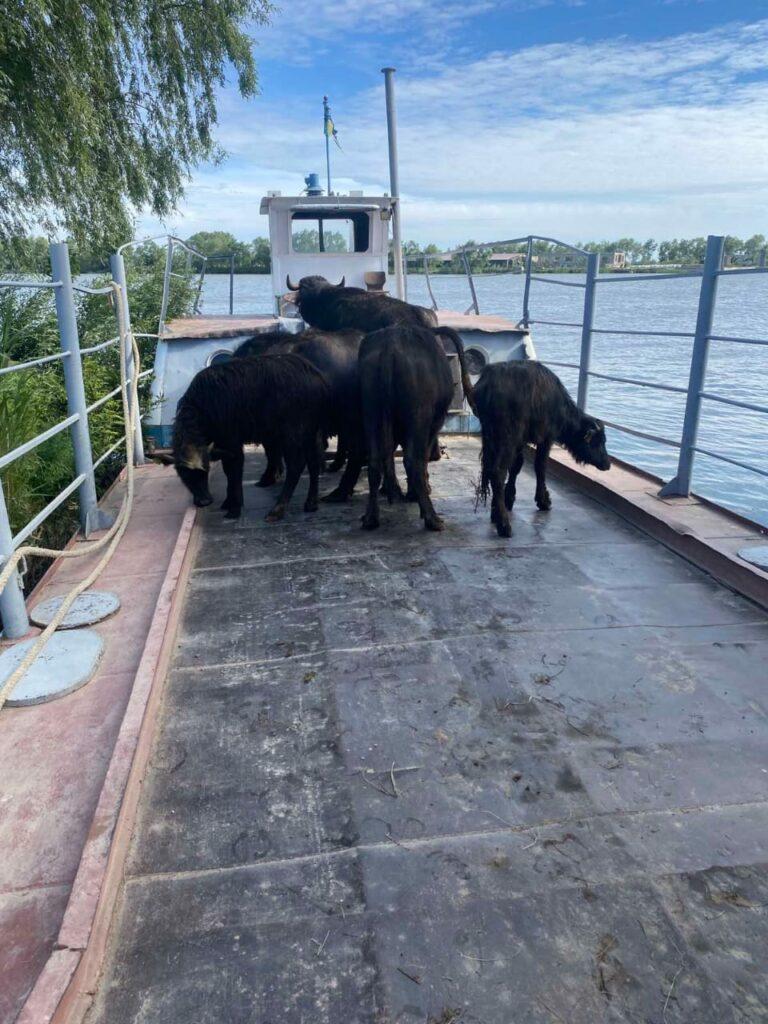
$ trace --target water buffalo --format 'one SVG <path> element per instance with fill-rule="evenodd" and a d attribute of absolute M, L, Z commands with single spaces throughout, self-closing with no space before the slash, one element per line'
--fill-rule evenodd
<path fill-rule="evenodd" d="M 277 334 L 256 336 L 243 343 L 234 353 L 236 357 L 257 355 L 265 351 L 293 352 L 305 358 L 323 373 L 330 387 L 330 406 L 329 433 L 338 436 L 337 456 L 330 470 L 341 469 L 347 455 L 352 461 L 351 475 L 355 476 L 350 487 L 344 477 L 336 491 L 329 496 L 330 500 L 341 500 L 350 494 L 360 470 L 363 444 L 358 375 L 358 354 L 363 335 L 361 331 L 347 330 L 324 332 L 312 328 L 298 334 Z M 260 482 L 263 487 L 273 483 L 275 470 L 279 466 L 280 450 L 271 447 L 267 452 L 268 464 Z M 354 471 L 354 460 L 358 461 L 358 469 Z"/>
<path fill-rule="evenodd" d="M 443 349 L 431 329 L 399 324 L 368 334 L 360 347 L 360 383 L 368 462 L 369 497 L 367 510 L 361 523 L 364 529 L 375 529 L 379 524 L 378 494 L 381 483 L 390 503 L 400 492 L 394 470 L 394 453 L 398 444 L 402 446 L 409 491 L 417 501 L 426 529 L 441 530 L 445 526 L 431 503 L 427 478 L 427 462 L 450 405 L 453 393 L 452 373 Z"/>
<path fill-rule="evenodd" d="M 474 397 L 482 428 L 482 471 L 479 495 L 485 501 L 490 488 L 492 495 L 491 519 L 501 537 L 511 537 L 511 526 L 508 511 L 512 509 L 516 494 L 516 480 L 524 461 L 524 446 L 528 443 L 536 445 L 535 463 L 536 481 L 535 501 L 540 511 L 551 509 L 551 500 L 546 484 L 546 464 L 553 442 L 563 445 L 579 463 L 586 463 L 607 471 L 610 467 L 603 424 L 598 420 L 581 413 L 557 376 L 541 363 L 532 360 L 487 364 L 474 388 Z"/>
<path fill-rule="evenodd" d="M 288 275 L 287 283 L 289 290 L 297 293 L 297 305 L 303 319 L 311 326 L 330 331 L 349 328 L 362 330 L 367 333 L 398 323 L 406 323 L 415 326 L 433 327 L 437 325 L 436 315 L 429 309 L 402 301 L 381 292 L 371 292 L 355 287 L 345 287 L 344 277 L 339 285 L 333 285 L 321 276 L 309 276 L 301 278 L 298 285 L 293 285 Z"/>
<path fill-rule="evenodd" d="M 173 438 L 173 458 L 178 474 L 193 496 L 194 504 L 202 508 L 212 502 L 208 484 L 210 459 L 220 457 L 227 480 L 227 495 L 222 507 L 228 519 L 239 518 L 242 508 L 243 445 L 247 443 L 278 444 L 286 462 L 285 482 L 274 506 L 265 518 L 273 523 L 283 516 L 304 467 L 309 467 L 310 486 L 304 508 L 306 512 L 316 511 L 318 502 L 318 477 L 322 442 L 330 418 L 330 389 L 322 373 L 308 361 L 295 354 L 271 352 L 257 359 L 238 359 L 203 369 L 195 376 L 177 406 Z"/>

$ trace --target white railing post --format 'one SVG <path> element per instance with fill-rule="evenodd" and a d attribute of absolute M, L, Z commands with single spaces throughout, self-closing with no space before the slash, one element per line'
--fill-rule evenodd
<path fill-rule="evenodd" d="M 16 639 L 26 634 L 30 630 L 23 593 L 21 578 L 17 571 L 10 578 L 0 594 L 0 617 L 2 618 L 3 634 L 7 639 Z M 13 554 L 13 538 L 2 486 L 2 482 L 0 478 L 0 571 L 4 568 L 6 560 Z"/>
<path fill-rule="evenodd" d="M 133 354 L 132 338 L 133 336 L 124 259 L 121 252 L 117 252 L 110 257 L 110 269 L 113 280 L 120 286 L 123 305 L 124 317 L 127 334 L 125 355 L 127 380 L 132 381 L 135 370 Z M 135 465 L 143 465 L 145 461 L 141 423 L 137 409 L 135 428 L 133 438 L 133 451 L 132 456 Z M 119 315 L 116 309 L 116 314 L 119 326 Z M 131 457 L 131 453 L 127 452 L 126 458 Z"/>
<path fill-rule="evenodd" d="M 168 235 L 166 254 L 166 259 L 163 283 L 163 288 L 159 318 L 158 334 L 161 339 L 164 331 L 166 317 L 169 303 L 171 279 L 174 250 L 174 239 Z"/>
<path fill-rule="evenodd" d="M 62 362 L 69 416 L 78 415 L 70 429 L 74 453 L 75 470 L 77 477 L 82 474 L 85 478 L 78 490 L 81 527 L 86 535 L 110 525 L 112 519 L 100 511 L 98 507 L 81 358 L 68 247 L 65 242 L 50 244 L 50 257 L 53 281 L 60 282 L 55 289 L 55 302 L 61 348 L 70 356 Z"/>
<path fill-rule="evenodd" d="M 677 473 L 659 492 L 660 496 L 688 496 L 690 492 L 701 408 L 701 393 L 704 387 L 717 293 L 718 276 L 722 268 L 725 240 L 723 236 L 708 236 L 699 299 L 696 329 L 693 343 L 687 396 Z"/>
<path fill-rule="evenodd" d="M 523 300 L 523 307 L 522 326 L 526 328 L 530 327 L 530 311 L 529 304 L 530 298 L 531 270 L 533 251 L 533 240 L 532 236 L 528 236 L 527 242 L 525 268 L 525 278 Z"/>
<path fill-rule="evenodd" d="M 581 345 L 579 368 L 577 403 L 580 410 L 585 411 L 587 403 L 589 387 L 589 372 L 591 364 L 592 331 L 594 317 L 596 282 L 600 267 L 600 253 L 590 253 L 587 257 L 587 265 Z"/>

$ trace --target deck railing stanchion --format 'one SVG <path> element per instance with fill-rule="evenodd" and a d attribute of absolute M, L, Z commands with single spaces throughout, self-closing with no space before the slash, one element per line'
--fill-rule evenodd
<path fill-rule="evenodd" d="M 171 278 L 174 249 L 174 239 L 169 235 L 167 242 L 166 259 L 163 284 L 163 288 L 159 318 L 158 334 L 161 338 L 164 332 L 165 322 L 169 301 Z"/>
<path fill-rule="evenodd" d="M 462 250 L 461 255 L 464 268 L 471 294 L 472 300 L 472 304 L 467 311 L 468 314 L 473 308 L 476 315 L 479 315 L 480 311 L 475 287 L 468 255 L 466 250 Z"/>
<path fill-rule="evenodd" d="M 438 305 L 432 289 L 429 268 L 429 260 L 427 255 L 423 255 L 423 265 L 426 284 L 433 310 L 438 311 Z"/>
<path fill-rule="evenodd" d="M 589 376 L 591 361 L 592 331 L 594 315 L 596 283 L 600 267 L 600 253 L 589 253 L 587 257 L 587 266 L 582 331 L 577 401 L 578 406 L 582 411 L 586 410 L 588 396 Z"/>
<path fill-rule="evenodd" d="M 234 253 L 231 253 L 229 259 L 229 314 L 233 316 L 234 300 L 234 279 L 235 257 Z"/>
<path fill-rule="evenodd" d="M 533 251 L 533 237 L 528 235 L 527 242 L 525 268 L 525 279 L 523 299 L 523 308 L 522 325 L 527 329 L 530 325 L 530 311 L 529 307 L 532 259 Z"/>
<path fill-rule="evenodd" d="M 68 247 L 65 242 L 50 245 L 50 257 L 52 272 L 52 279 L 61 283 L 55 290 L 55 302 L 61 348 L 70 356 L 62 362 L 69 416 L 78 416 L 70 428 L 74 452 L 75 470 L 77 475 L 83 475 L 84 479 L 78 490 L 81 526 L 86 536 L 95 530 L 104 528 L 111 522 L 98 507 L 81 358 Z"/>
<path fill-rule="evenodd" d="M 686 405 L 677 473 L 659 492 L 660 496 L 688 496 L 690 492 L 697 437 L 700 418 L 702 391 L 704 387 L 710 341 L 713 324 L 717 292 L 718 276 L 722 266 L 725 240 L 723 236 L 708 236 L 700 291 L 697 320 L 692 352 Z"/>
<path fill-rule="evenodd" d="M 0 594 L 0 618 L 2 616 L 3 636 L 8 639 L 16 639 L 26 634 L 29 629 L 29 621 L 27 616 L 21 581 L 18 573 L 14 573 Z M 13 553 L 13 538 L 2 486 L 2 482 L 0 478 L 0 570 L 4 567 L 6 559 Z"/>
<path fill-rule="evenodd" d="M 401 226 L 398 156 L 396 106 L 395 105 L 394 82 L 395 68 L 386 66 L 382 71 L 385 77 L 385 92 L 388 138 L 390 182 L 390 192 L 392 203 L 393 254 L 396 294 L 398 299 L 406 299 L 406 286 Z"/>
<path fill-rule="evenodd" d="M 125 266 L 122 253 L 118 252 L 110 257 L 110 269 L 113 280 L 121 287 L 123 307 L 127 329 L 126 348 L 126 375 L 129 381 L 133 379 L 134 369 L 133 350 L 131 342 L 132 330 Z M 140 419 L 137 415 L 133 440 L 133 457 L 135 465 L 142 465 L 145 461 L 142 432 Z"/>

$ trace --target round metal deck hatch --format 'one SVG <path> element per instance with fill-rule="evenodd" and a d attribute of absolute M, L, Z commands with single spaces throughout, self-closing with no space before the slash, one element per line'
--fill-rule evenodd
<path fill-rule="evenodd" d="M 743 560 L 765 571 L 768 571 L 768 545 L 741 548 L 738 552 L 738 556 Z"/>
<path fill-rule="evenodd" d="M 53 634 L 31 667 L 12 691 L 6 702 L 8 707 L 18 707 L 42 703 L 61 697 L 78 689 L 91 679 L 103 654 L 104 645 L 100 636 L 93 630 L 83 629 L 74 631 Z M 0 655 L 0 687 L 21 662 L 36 638 L 33 637 L 10 648 Z"/>
<path fill-rule="evenodd" d="M 105 591 L 91 590 L 79 595 L 73 603 L 62 622 L 56 629 L 61 630 L 71 629 L 94 624 L 103 620 L 117 612 L 120 607 L 120 601 L 116 594 Z M 61 595 L 47 599 L 36 606 L 30 614 L 30 620 L 40 627 L 47 626 L 59 609 L 64 599 Z"/>

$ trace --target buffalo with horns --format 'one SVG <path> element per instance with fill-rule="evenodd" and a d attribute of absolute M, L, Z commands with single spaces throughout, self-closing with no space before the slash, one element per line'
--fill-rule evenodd
<path fill-rule="evenodd" d="M 535 463 L 536 483 L 535 500 L 539 510 L 546 511 L 552 507 L 546 483 L 546 465 L 552 445 L 558 443 L 564 446 L 577 462 L 605 470 L 610 468 L 603 423 L 580 411 L 557 376 L 541 363 L 534 361 L 513 361 L 486 365 L 474 389 L 476 408 L 482 426 L 482 472 L 478 495 L 485 501 L 490 490 L 492 497 L 491 520 L 501 537 L 511 537 L 510 511 L 516 498 L 516 479 L 523 465 L 525 444 L 536 445 Z"/>
<path fill-rule="evenodd" d="M 288 275 L 286 281 L 289 290 L 297 295 L 296 302 L 302 318 L 311 326 L 330 331 L 352 328 L 369 333 L 387 326 L 400 323 L 426 327 L 437 326 L 437 318 L 432 310 L 408 303 L 381 292 L 371 292 L 355 287 L 346 287 L 344 277 L 338 285 L 331 284 L 323 276 L 309 276 L 301 278 L 298 285 L 294 285 Z"/>
<path fill-rule="evenodd" d="M 285 482 L 275 504 L 266 517 L 271 523 L 282 518 L 305 465 L 309 472 L 309 489 L 304 508 L 306 512 L 316 511 L 318 504 L 318 480 L 322 447 L 330 418 L 330 389 L 324 375 L 307 360 L 293 353 L 270 352 L 256 359 L 239 359 L 208 367 L 198 372 L 178 403 L 174 425 L 172 461 L 181 479 L 193 496 L 194 504 L 201 508 L 212 503 L 207 479 L 211 460 L 220 457 L 227 480 L 226 498 L 222 506 L 228 519 L 240 518 L 243 504 L 243 445 L 251 442 L 279 448 L 286 462 Z"/>

